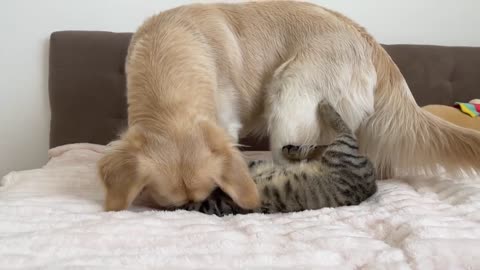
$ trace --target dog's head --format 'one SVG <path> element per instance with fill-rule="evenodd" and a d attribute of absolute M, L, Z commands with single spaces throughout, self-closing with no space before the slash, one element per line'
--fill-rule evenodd
<path fill-rule="evenodd" d="M 105 185 L 107 192 L 105 210 L 117 210 L 126 209 L 141 190 L 145 189 L 160 207 L 178 207 L 190 202 L 197 202 L 206 199 L 215 188 L 219 187 L 225 192 L 242 208 L 251 209 L 259 206 L 259 199 L 258 192 L 239 150 L 234 147 L 225 131 L 214 124 L 205 121 L 188 130 L 174 130 L 158 134 L 136 127 L 129 128 L 119 141 L 113 144 L 111 149 L 98 163 L 100 177 Z"/>

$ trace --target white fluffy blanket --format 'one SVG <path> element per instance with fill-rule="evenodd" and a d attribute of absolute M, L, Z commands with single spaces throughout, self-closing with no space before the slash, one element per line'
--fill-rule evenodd
<path fill-rule="evenodd" d="M 359 206 L 285 214 L 267 215 L 258 214 L 231 216 L 222 218 L 184 211 L 164 212 L 134 207 L 128 211 L 112 213 L 101 212 L 103 192 L 95 175 L 95 161 L 100 157 L 103 147 L 89 144 L 76 144 L 50 150 L 51 160 L 41 169 L 11 173 L 3 178 L 0 188 L 0 269 L 55 269 L 59 268 L 82 269 L 258 269 L 480 269 L 480 180 L 462 180 L 442 178 L 391 180 L 380 182 L 378 193 Z"/>

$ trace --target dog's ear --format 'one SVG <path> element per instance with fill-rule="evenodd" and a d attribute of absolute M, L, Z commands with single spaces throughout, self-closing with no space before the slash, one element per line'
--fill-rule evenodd
<path fill-rule="evenodd" d="M 147 184 L 145 179 L 140 179 L 138 173 L 138 162 L 135 155 L 136 149 L 141 142 L 136 137 L 134 143 L 126 138 L 122 138 L 122 140 L 115 142 L 103 157 L 97 163 L 98 172 L 100 179 L 104 185 L 106 192 L 105 204 L 104 207 L 106 211 L 118 211 L 127 209 L 133 201 Z"/>
<path fill-rule="evenodd" d="M 205 122 L 202 125 L 204 137 L 213 154 L 220 156 L 223 160 L 222 177 L 219 179 L 215 179 L 216 183 L 223 191 L 229 195 L 236 204 L 245 209 L 253 209 L 260 206 L 260 201 L 258 191 L 254 182 L 249 172 L 248 167 L 239 150 L 233 146 L 227 133 L 221 128 L 211 123 Z"/>
<path fill-rule="evenodd" d="M 260 200 L 257 188 L 249 172 L 248 167 L 239 150 L 233 149 L 231 153 L 226 157 L 223 170 L 222 178 L 217 180 L 217 183 L 221 189 L 225 192 L 241 207 L 245 209 L 252 209 L 260 207 Z"/>

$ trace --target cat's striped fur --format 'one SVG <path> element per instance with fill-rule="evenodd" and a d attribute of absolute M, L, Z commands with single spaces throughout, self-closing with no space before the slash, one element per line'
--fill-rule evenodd
<path fill-rule="evenodd" d="M 319 115 L 321 119 L 331 126 L 337 135 L 332 144 L 325 146 L 295 146 L 291 145 L 283 147 L 283 153 L 288 159 L 305 161 L 284 165 L 276 165 L 271 162 L 263 161 L 254 161 L 249 164 L 250 170 L 261 198 L 261 207 L 254 210 L 244 210 L 237 205 L 224 193 L 219 189 L 215 190 L 205 201 L 186 205 L 183 209 L 199 211 L 208 214 L 220 215 L 258 212 L 267 213 L 290 212 L 327 207 L 334 207 L 352 205 L 357 205 L 375 193 L 377 189 L 375 178 L 374 167 L 368 158 L 359 153 L 355 136 L 338 114 L 330 105 L 324 103 L 319 106 Z"/>

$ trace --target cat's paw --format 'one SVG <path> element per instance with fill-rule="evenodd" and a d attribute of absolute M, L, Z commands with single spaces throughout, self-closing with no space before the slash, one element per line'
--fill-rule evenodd
<path fill-rule="evenodd" d="M 324 100 L 320 102 L 318 108 L 319 114 L 324 120 L 330 124 L 332 124 L 332 122 L 336 122 L 340 117 L 336 111 L 329 102 L 328 102 Z"/>
<path fill-rule="evenodd" d="M 351 133 L 350 129 L 349 128 L 341 117 L 335 109 L 331 104 L 325 101 L 320 102 L 318 109 L 319 113 L 319 114 L 323 121 L 332 128 L 333 128 L 334 131 L 342 133 Z"/>
<path fill-rule="evenodd" d="M 300 160 L 301 158 L 301 146 L 297 145 L 291 145 L 291 144 L 282 147 L 282 152 L 283 156 L 289 160 Z"/>
<path fill-rule="evenodd" d="M 253 160 L 248 162 L 248 167 L 251 169 L 257 167 L 257 166 L 265 163 L 267 161 L 263 160 Z"/>
<path fill-rule="evenodd" d="M 318 159 L 323 153 L 328 146 L 326 145 L 287 145 L 282 148 L 282 153 L 284 157 L 291 161 L 302 161 L 306 160 L 308 161 L 314 159 Z"/>

